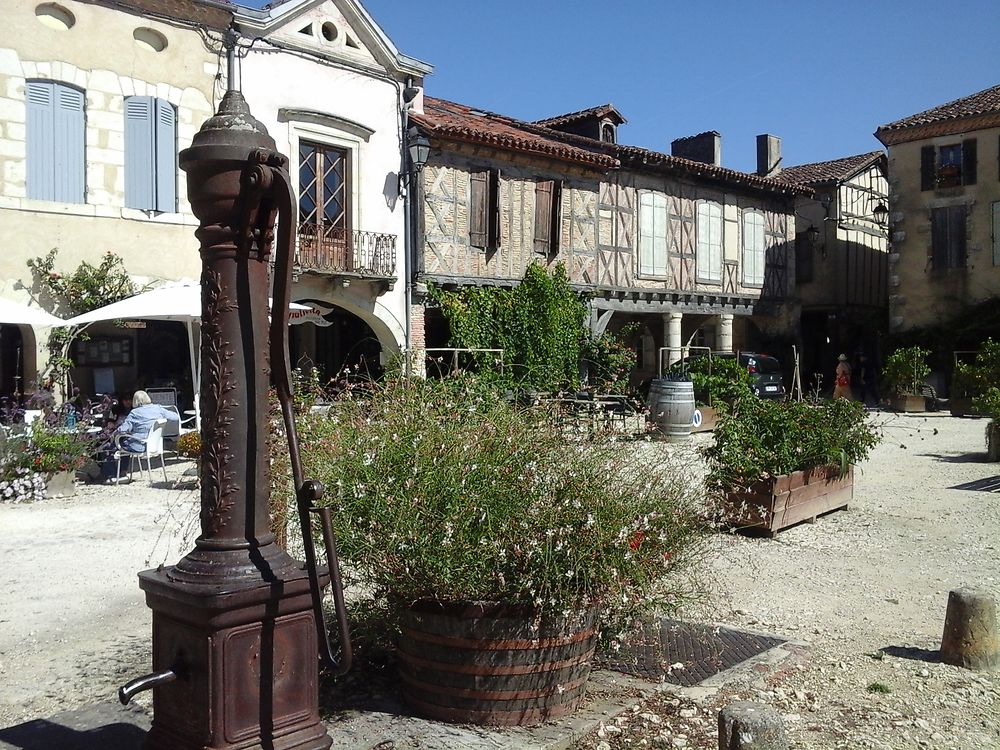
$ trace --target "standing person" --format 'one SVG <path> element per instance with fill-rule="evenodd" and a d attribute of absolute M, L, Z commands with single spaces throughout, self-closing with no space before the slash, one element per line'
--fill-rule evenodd
<path fill-rule="evenodd" d="M 125 435 L 120 444 L 125 450 L 142 453 L 145 449 L 145 440 L 156 421 L 160 419 L 179 423 L 179 415 L 174 411 L 169 410 L 158 404 L 153 404 L 148 394 L 143 390 L 137 390 L 132 398 L 132 408 L 111 435 L 112 442 L 105 447 L 109 450 L 109 456 L 102 464 L 102 474 L 108 482 L 113 482 L 115 476 L 125 469 L 130 458 L 126 457 L 119 459 L 120 464 L 117 468 L 111 454 L 114 448 L 113 440 L 116 435 Z"/>
<path fill-rule="evenodd" d="M 851 381 L 851 368 L 846 354 L 841 353 L 838 358 L 838 362 L 835 372 L 835 385 L 833 393 L 833 399 L 842 398 L 852 400 Z"/>
<path fill-rule="evenodd" d="M 860 390 L 860 399 L 865 406 L 879 407 L 879 397 L 877 387 L 877 374 L 870 359 L 863 353 L 859 355 L 858 370 L 858 374 Z"/>

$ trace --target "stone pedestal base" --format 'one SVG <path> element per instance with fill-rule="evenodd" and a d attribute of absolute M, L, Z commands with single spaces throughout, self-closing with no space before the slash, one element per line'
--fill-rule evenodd
<path fill-rule="evenodd" d="M 942 662 L 975 670 L 989 670 L 1000 668 L 1000 636 L 998 632 L 997 606 L 990 596 L 968 589 L 950 591 L 940 654 Z"/>

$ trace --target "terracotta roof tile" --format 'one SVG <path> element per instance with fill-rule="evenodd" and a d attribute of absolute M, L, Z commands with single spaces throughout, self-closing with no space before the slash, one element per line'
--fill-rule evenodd
<path fill-rule="evenodd" d="M 425 97 L 424 114 L 411 114 L 412 120 L 426 129 L 429 135 L 491 145 L 516 151 L 544 154 L 567 161 L 587 164 L 609 170 L 626 164 L 634 169 L 665 171 L 710 179 L 729 184 L 736 184 L 777 193 L 812 194 L 808 187 L 742 172 L 632 146 L 613 144 L 555 130 L 537 124 L 522 121 L 437 98 Z"/>
<path fill-rule="evenodd" d="M 606 169 L 614 168 L 618 164 L 613 156 L 568 144 L 556 131 L 452 102 L 425 96 L 423 114 L 414 113 L 410 116 L 413 121 L 426 129 L 429 135 L 496 146 L 496 147 L 548 156 L 559 160 Z"/>
<path fill-rule="evenodd" d="M 944 121 L 992 113 L 1000 112 L 1000 84 L 971 95 L 967 96 L 890 123 L 879 128 L 879 132 L 897 130 Z"/>
<path fill-rule="evenodd" d="M 839 181 L 848 178 L 860 170 L 869 166 L 884 156 L 883 151 L 873 151 L 867 153 L 821 162 L 799 165 L 785 168 L 773 178 L 782 181 L 802 185 L 820 184 Z"/>
<path fill-rule="evenodd" d="M 618 125 L 627 123 L 626 119 L 617 109 L 613 104 L 609 103 L 587 109 L 569 113 L 549 118 L 534 121 L 534 124 L 541 125 L 547 127 L 554 127 L 591 118 L 602 118 L 612 113 L 618 121 Z"/>

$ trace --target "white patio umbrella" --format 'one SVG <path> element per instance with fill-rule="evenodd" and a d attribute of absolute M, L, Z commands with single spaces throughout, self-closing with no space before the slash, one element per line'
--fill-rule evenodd
<path fill-rule="evenodd" d="M 26 325 L 42 327 L 51 327 L 63 325 L 63 320 L 40 309 L 31 307 L 9 300 L 0 298 L 0 324 L 21 325 Z"/>
<path fill-rule="evenodd" d="M 167 286 L 144 292 L 58 323 L 63 326 L 82 326 L 96 322 L 114 320 L 158 320 L 182 322 L 186 325 L 189 341 L 189 352 L 193 381 L 196 427 L 200 429 L 200 406 L 199 402 L 200 364 L 196 356 L 194 325 L 201 317 L 201 287 L 197 282 Z M 293 303 L 289 309 L 300 310 L 310 309 L 304 306 Z"/>

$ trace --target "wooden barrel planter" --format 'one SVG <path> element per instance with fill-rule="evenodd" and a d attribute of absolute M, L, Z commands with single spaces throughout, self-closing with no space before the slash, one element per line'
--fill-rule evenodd
<path fill-rule="evenodd" d="M 778 531 L 803 521 L 814 521 L 817 516 L 839 509 L 846 509 L 853 498 L 853 466 L 849 467 L 845 475 L 841 475 L 839 467 L 825 466 L 780 476 L 754 483 L 746 492 L 729 493 L 726 501 L 729 513 L 729 522 L 734 526 L 750 531 L 759 531 L 768 536 L 774 536 Z"/>
<path fill-rule="evenodd" d="M 665 439 L 678 442 L 690 439 L 695 403 L 693 385 L 691 381 L 674 381 L 666 379 L 654 379 L 651 383 L 648 400 L 649 412 L 648 418 L 655 423 L 658 430 Z"/>
<path fill-rule="evenodd" d="M 536 618 L 533 608 L 509 606 L 497 603 L 421 601 L 410 607 L 403 616 L 399 653 L 403 697 L 414 711 L 424 716 L 448 722 L 493 725 L 532 725 L 572 713 L 583 698 L 598 637 L 598 614 L 595 608 L 568 617 Z"/>

